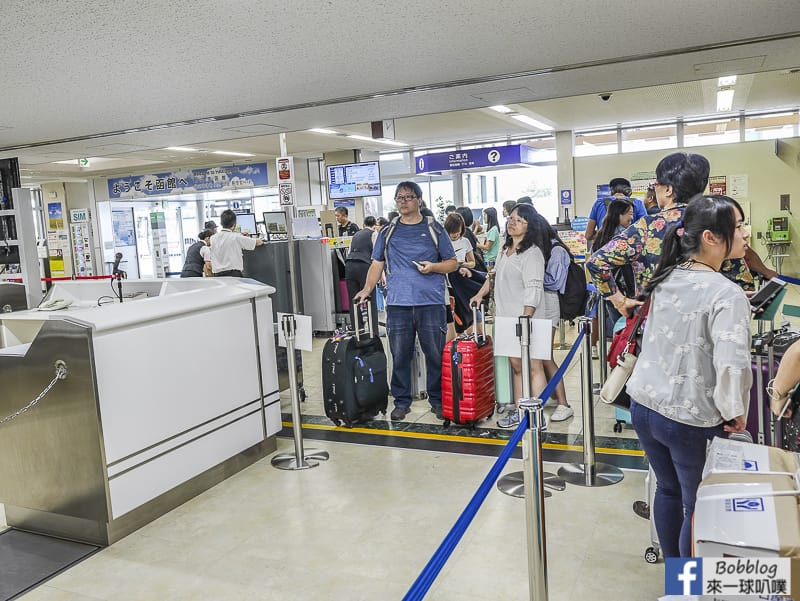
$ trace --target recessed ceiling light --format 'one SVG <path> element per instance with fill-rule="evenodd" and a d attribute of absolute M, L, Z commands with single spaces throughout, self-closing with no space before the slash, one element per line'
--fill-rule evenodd
<path fill-rule="evenodd" d="M 535 128 L 547 131 L 552 131 L 554 128 L 551 126 L 530 117 L 526 115 L 513 115 L 512 118 L 528 125 Z"/>
<path fill-rule="evenodd" d="M 734 95 L 734 89 L 727 89 L 725 90 L 719 90 L 717 93 L 717 111 L 720 112 L 730 111 L 732 108 L 732 103 Z"/>
<path fill-rule="evenodd" d="M 198 152 L 199 150 L 195 148 L 178 146 L 176 147 L 168 147 L 164 149 L 168 150 L 186 152 Z"/>
<path fill-rule="evenodd" d="M 494 105 L 487 108 L 503 114 L 506 114 L 514 112 L 513 109 L 510 108 L 504 105 Z"/>
<path fill-rule="evenodd" d="M 737 75 L 731 76 L 724 76 L 718 78 L 718 86 L 720 87 L 731 86 L 735 85 L 737 80 Z"/>
<path fill-rule="evenodd" d="M 307 131 L 316 133 L 325 134 L 336 134 L 339 133 L 335 131 L 330 129 L 320 128 L 312 128 L 307 130 Z"/>
<path fill-rule="evenodd" d="M 257 156 L 254 154 L 229 151 L 213 151 L 213 154 L 224 155 L 228 156 L 251 157 Z"/>

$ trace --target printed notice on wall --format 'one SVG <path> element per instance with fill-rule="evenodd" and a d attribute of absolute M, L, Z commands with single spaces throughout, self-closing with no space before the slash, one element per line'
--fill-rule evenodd
<path fill-rule="evenodd" d="M 731 175 L 729 179 L 729 196 L 736 198 L 744 198 L 748 197 L 748 175 L 744 174 L 738 175 Z"/>
<path fill-rule="evenodd" d="M 711 176 L 708 183 L 709 189 L 710 194 L 715 195 L 727 195 L 727 176 Z"/>

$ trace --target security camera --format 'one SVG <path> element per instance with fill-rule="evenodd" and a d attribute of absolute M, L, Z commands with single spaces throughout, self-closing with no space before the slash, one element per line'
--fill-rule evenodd
<path fill-rule="evenodd" d="M 610 93 L 603 93 L 599 94 L 600 99 L 605 102 L 609 101 L 611 99 L 612 95 L 612 93 L 608 92 Z"/>

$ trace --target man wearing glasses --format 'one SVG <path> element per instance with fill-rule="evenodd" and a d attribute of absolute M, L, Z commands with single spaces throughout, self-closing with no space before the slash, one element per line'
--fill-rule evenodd
<path fill-rule="evenodd" d="M 446 338 L 445 287 L 445 274 L 455 271 L 459 267 L 449 236 L 441 225 L 421 214 L 422 190 L 415 182 L 406 181 L 397 185 L 395 196 L 399 216 L 380 232 L 374 244 L 371 264 L 364 288 L 353 298 L 356 303 L 366 302 L 385 268 L 388 295 L 386 329 L 393 361 L 391 388 L 395 406 L 391 414 L 392 421 L 402 421 L 409 412 L 412 401 L 412 361 L 417 337 L 426 360 L 428 398 L 433 412 L 438 419 L 443 419 L 441 397 L 441 370 L 442 354 Z"/>

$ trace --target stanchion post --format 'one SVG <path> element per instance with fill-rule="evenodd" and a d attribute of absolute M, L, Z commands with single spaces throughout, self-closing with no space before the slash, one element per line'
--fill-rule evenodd
<path fill-rule="evenodd" d="M 520 401 L 532 398 L 532 386 L 530 368 L 530 348 L 531 316 L 525 315 L 519 317 L 519 322 L 517 328 L 517 334 L 520 339 L 521 357 L 522 392 L 523 397 Z M 510 496 L 521 498 L 526 497 L 525 492 L 526 488 L 524 472 L 511 472 L 498 479 L 497 486 L 500 491 Z M 542 471 L 540 477 L 551 488 L 558 490 L 564 490 L 565 486 L 564 480 L 555 474 Z M 551 496 L 550 491 L 544 491 L 543 497 Z M 540 422 L 544 425 L 544 417 L 542 413 Z M 517 410 L 521 414 L 522 410 L 521 406 Z M 540 414 L 542 401 L 540 399 Z"/>
<path fill-rule="evenodd" d="M 606 308 L 604 298 L 598 297 L 597 313 L 598 335 L 598 344 L 599 374 L 599 385 L 601 389 L 607 378 L 607 372 L 608 365 L 606 361 L 607 352 L 606 324 L 605 326 L 606 316 Z"/>
<path fill-rule="evenodd" d="M 289 372 L 293 426 L 293 434 L 295 449 L 294 454 L 285 453 L 279 454 L 272 458 L 271 464 L 278 469 L 291 470 L 309 469 L 320 465 L 316 460 L 326 460 L 330 457 L 327 451 L 309 449 L 304 451 L 299 392 L 297 384 L 297 369 L 295 353 L 296 323 L 294 314 L 284 314 L 282 318 L 281 326 L 285 335 Z"/>
<path fill-rule="evenodd" d="M 528 426 L 523 437 L 523 464 L 524 486 L 530 493 L 526 495 L 526 526 L 527 530 L 529 590 L 531 601 L 547 601 L 548 597 L 545 507 L 544 501 L 546 494 L 544 487 L 541 428 L 544 422 L 541 399 L 524 398 L 520 402 L 520 411 L 527 413 Z"/>
<path fill-rule="evenodd" d="M 584 388 L 584 401 L 582 409 L 583 425 L 583 464 L 570 464 L 560 468 L 558 474 L 567 482 L 572 484 L 590 487 L 614 484 L 623 479 L 623 472 L 616 467 L 608 464 L 596 462 L 595 455 L 593 372 L 591 353 L 591 341 L 592 321 L 591 317 L 580 317 L 579 321 L 584 333 L 583 348 L 581 360 L 582 364 L 582 376 Z"/>

